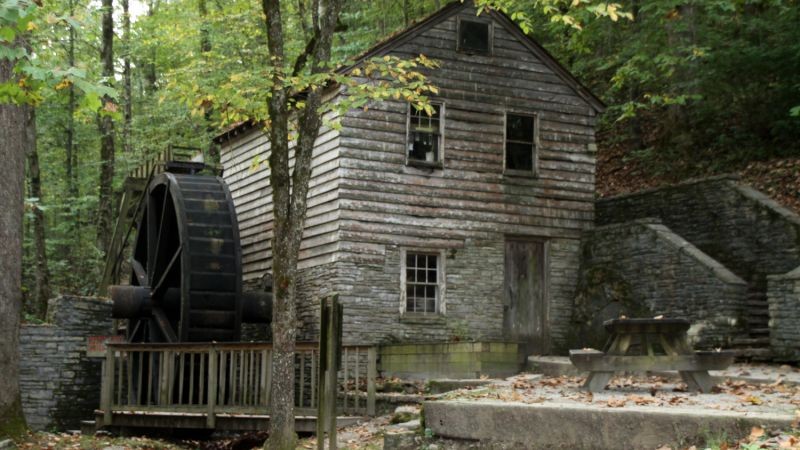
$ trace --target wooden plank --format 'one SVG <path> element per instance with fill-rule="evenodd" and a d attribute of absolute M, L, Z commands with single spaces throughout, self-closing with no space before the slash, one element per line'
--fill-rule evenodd
<path fill-rule="evenodd" d="M 725 370 L 733 361 L 734 357 L 733 353 L 729 351 L 696 353 L 691 355 L 624 356 L 607 355 L 570 350 L 570 360 L 579 370 L 592 371 L 665 371 L 669 370 L 682 371 L 692 371 Z"/>
<path fill-rule="evenodd" d="M 377 347 L 369 347 L 368 351 L 367 382 L 367 415 L 371 417 L 376 415 L 376 389 L 377 367 Z"/>
<path fill-rule="evenodd" d="M 215 411 L 219 387 L 218 382 L 218 355 L 217 351 L 214 347 L 210 347 L 208 352 L 209 364 L 208 391 L 207 414 L 207 419 L 206 426 L 211 429 L 215 428 L 216 424 L 216 415 Z"/>
<path fill-rule="evenodd" d="M 105 359 L 102 367 L 103 373 L 103 378 L 101 394 L 101 402 L 103 413 L 103 424 L 107 426 L 111 425 L 112 413 L 112 403 L 114 384 L 114 368 L 115 364 L 114 357 L 114 352 L 112 348 L 107 346 Z"/>

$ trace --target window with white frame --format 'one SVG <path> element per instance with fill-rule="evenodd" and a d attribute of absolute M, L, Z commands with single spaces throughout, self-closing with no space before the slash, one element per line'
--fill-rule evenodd
<path fill-rule="evenodd" d="M 431 103 L 431 114 L 422 109 L 418 109 L 409 103 L 409 122 L 407 152 L 407 160 L 409 164 L 436 165 L 441 165 L 442 158 L 443 104 Z"/>
<path fill-rule="evenodd" d="M 414 251 L 408 250 L 405 254 L 404 292 L 405 302 L 405 312 L 419 314 L 435 314 L 441 311 L 440 305 L 442 290 L 440 284 L 442 278 L 442 266 L 439 253 Z"/>
<path fill-rule="evenodd" d="M 536 142 L 538 123 L 536 115 L 524 114 L 507 113 L 506 118 L 505 143 L 505 166 L 506 172 L 514 172 L 536 174 L 537 156 Z"/>

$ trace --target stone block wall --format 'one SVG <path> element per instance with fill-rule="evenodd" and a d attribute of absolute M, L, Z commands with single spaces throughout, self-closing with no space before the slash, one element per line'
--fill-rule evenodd
<path fill-rule="evenodd" d="M 795 362 L 800 361 L 800 266 L 798 268 L 786 274 L 780 275 L 775 275 L 768 277 L 768 299 L 770 315 L 770 344 L 775 360 Z"/>
<path fill-rule="evenodd" d="M 673 231 L 724 265 L 739 276 L 749 282 L 756 278 L 763 280 L 764 275 L 785 273 L 800 265 L 800 217 L 763 194 L 739 182 L 738 177 L 724 176 L 686 182 L 678 185 L 600 200 L 596 203 L 596 219 L 598 226 L 649 217 L 659 218 Z"/>
<path fill-rule="evenodd" d="M 506 377 L 519 373 L 521 366 L 520 349 L 517 343 L 489 342 L 469 343 L 411 344 L 388 345 L 380 347 L 380 371 L 383 376 L 394 376 L 404 379 L 429 379 L 433 378 L 476 379 L 484 375 L 495 377 Z"/>
<path fill-rule="evenodd" d="M 653 317 L 660 314 L 666 317 L 689 319 L 693 324 L 690 333 L 698 348 L 727 347 L 733 338 L 743 332 L 747 290 L 746 282 L 718 262 L 676 234 L 656 219 L 642 219 L 625 223 L 603 226 L 584 234 L 581 276 L 575 301 L 574 321 L 576 325 L 575 345 L 599 348 L 605 339 L 602 321 L 624 315 L 631 317 Z"/>
<path fill-rule="evenodd" d="M 444 249 L 445 283 L 445 314 L 422 317 L 409 317 L 400 314 L 401 247 L 396 245 L 381 246 L 381 252 L 368 255 L 342 253 L 340 258 L 332 263 L 301 270 L 298 283 L 298 319 L 300 327 L 299 340 L 314 340 L 318 339 L 319 302 L 321 297 L 337 292 L 345 308 L 343 340 L 345 344 L 364 345 L 408 342 L 498 341 L 503 339 L 504 269 L 505 240 L 502 234 L 482 239 L 465 239 L 461 247 Z M 560 352 L 567 348 L 573 299 L 580 260 L 580 241 L 576 239 L 550 239 L 548 243 L 550 269 L 547 275 L 549 299 L 548 312 L 551 348 L 553 352 Z"/>
<path fill-rule="evenodd" d="M 86 358 L 86 337 L 92 335 L 107 335 L 112 334 L 111 303 L 103 299 L 69 296 L 61 296 L 50 300 L 48 323 L 40 325 L 24 324 L 20 331 L 20 384 L 23 408 L 29 426 L 35 430 L 52 430 L 79 429 L 81 420 L 93 419 L 93 412 L 100 404 L 101 358 Z"/>

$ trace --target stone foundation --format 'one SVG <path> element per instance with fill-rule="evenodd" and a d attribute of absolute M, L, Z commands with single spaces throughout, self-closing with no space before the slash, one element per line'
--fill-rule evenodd
<path fill-rule="evenodd" d="M 34 430 L 56 430 L 79 429 L 81 420 L 92 419 L 94 410 L 100 405 L 101 359 L 86 357 L 87 335 L 112 335 L 111 303 L 102 299 L 83 297 L 61 296 L 49 301 L 48 323 L 40 325 L 24 324 L 20 330 L 20 385 L 24 413 L 29 427 Z"/>
<path fill-rule="evenodd" d="M 768 276 L 768 299 L 770 314 L 770 344 L 775 360 L 795 362 L 800 361 L 800 267 L 784 275 Z"/>
<path fill-rule="evenodd" d="M 728 347 L 734 337 L 743 332 L 747 287 L 745 282 L 712 258 L 678 236 L 656 219 L 644 219 L 601 227 L 584 234 L 582 270 L 576 298 L 573 320 L 576 324 L 575 348 L 589 347 L 602 348 L 606 336 L 601 322 L 624 315 L 630 317 L 651 317 L 659 315 L 690 320 L 693 325 L 689 332 L 698 348 Z"/>

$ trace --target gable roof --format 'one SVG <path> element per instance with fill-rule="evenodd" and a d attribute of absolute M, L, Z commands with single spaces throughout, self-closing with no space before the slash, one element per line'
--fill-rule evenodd
<path fill-rule="evenodd" d="M 599 113 L 603 112 L 607 106 L 579 81 L 544 48 L 532 38 L 524 33 L 520 27 L 504 13 L 494 10 L 488 10 L 485 14 L 499 22 L 505 29 L 513 35 L 546 66 L 550 69 L 590 105 Z M 389 36 L 376 44 L 357 57 L 353 64 L 339 68 L 336 72 L 345 73 L 369 59 L 386 54 L 395 48 L 411 40 L 417 36 L 461 11 L 474 5 L 472 0 L 455 1 L 448 4 L 439 10 L 409 27 Z"/>
<path fill-rule="evenodd" d="M 455 0 L 428 16 L 408 27 L 390 35 L 377 43 L 356 57 L 353 63 L 336 69 L 338 73 L 346 73 L 366 61 L 375 57 L 382 56 L 399 46 L 409 41 L 438 24 L 448 19 L 462 10 L 474 6 L 473 0 Z M 505 14 L 499 11 L 489 10 L 485 14 L 494 19 L 513 35 L 532 53 L 580 97 L 584 100 L 598 113 L 602 113 L 607 106 L 576 78 L 543 47 L 531 37 L 525 34 L 519 26 Z M 252 120 L 231 126 L 213 139 L 214 143 L 222 143 L 236 135 L 248 130 L 254 126 Z"/>

